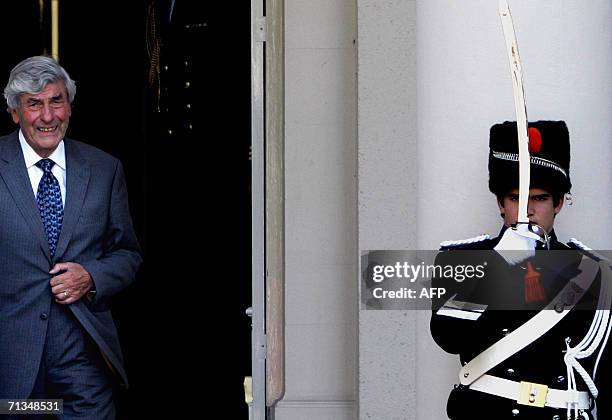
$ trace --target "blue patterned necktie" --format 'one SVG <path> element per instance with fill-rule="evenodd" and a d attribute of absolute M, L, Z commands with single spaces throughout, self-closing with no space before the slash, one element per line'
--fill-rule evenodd
<path fill-rule="evenodd" d="M 44 172 L 38 187 L 36 199 L 43 223 L 47 236 L 51 256 L 54 257 L 62 225 L 63 217 L 63 207 L 60 187 L 58 181 L 51 170 L 55 163 L 50 159 L 42 159 L 35 164 Z"/>

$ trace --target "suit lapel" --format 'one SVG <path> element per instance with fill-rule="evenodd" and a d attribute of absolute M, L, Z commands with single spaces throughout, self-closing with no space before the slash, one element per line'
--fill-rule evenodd
<path fill-rule="evenodd" d="M 51 260 L 48 242 L 47 238 L 26 167 L 18 136 L 18 131 L 14 131 L 6 140 L 0 153 L 0 175 L 3 179 L 18 208 L 32 232 L 33 236 L 39 241 L 47 259 Z"/>
<path fill-rule="evenodd" d="M 66 158 L 66 193 L 64 211 L 64 216 L 56 253 L 56 257 L 61 257 L 65 251 L 78 221 L 84 201 L 90 177 L 90 168 L 85 159 L 80 152 L 76 144 L 71 139 L 64 139 Z"/>

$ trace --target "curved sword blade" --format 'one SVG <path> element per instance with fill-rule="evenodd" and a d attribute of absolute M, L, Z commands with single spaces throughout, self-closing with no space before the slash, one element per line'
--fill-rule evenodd
<path fill-rule="evenodd" d="M 518 50 L 518 46 L 512 18 L 507 0 L 499 0 L 499 12 L 501 19 L 509 59 L 513 89 L 517 125 L 518 139 L 519 165 L 519 191 L 518 214 L 518 222 L 528 222 L 527 205 L 529 197 L 530 175 L 530 160 L 527 116 L 525 98 L 523 87 L 523 77 L 521 64 Z"/>

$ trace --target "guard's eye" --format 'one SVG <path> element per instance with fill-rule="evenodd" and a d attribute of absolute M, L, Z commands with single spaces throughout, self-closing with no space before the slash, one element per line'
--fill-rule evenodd
<path fill-rule="evenodd" d="M 536 201 L 542 202 L 547 201 L 550 197 L 550 195 L 537 195 L 539 196 L 535 196 L 534 199 Z"/>

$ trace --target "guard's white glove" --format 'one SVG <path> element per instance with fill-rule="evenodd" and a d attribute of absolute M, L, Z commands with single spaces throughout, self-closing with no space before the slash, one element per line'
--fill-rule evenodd
<path fill-rule="evenodd" d="M 536 242 L 541 239 L 539 235 L 529 230 L 528 225 L 526 224 L 519 224 L 516 229 L 508 228 L 504 233 L 498 244 L 494 248 L 510 265 L 516 265 L 535 255 Z"/>

